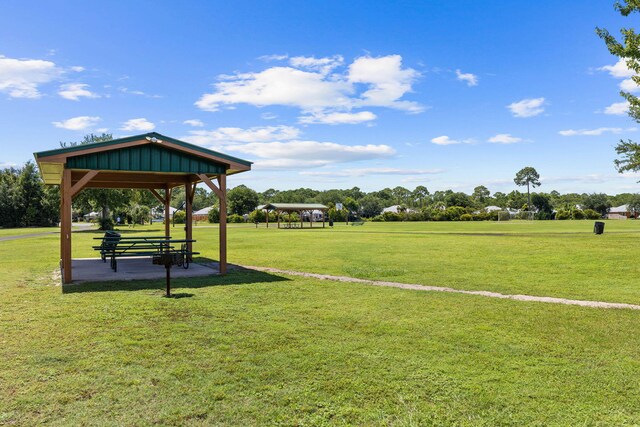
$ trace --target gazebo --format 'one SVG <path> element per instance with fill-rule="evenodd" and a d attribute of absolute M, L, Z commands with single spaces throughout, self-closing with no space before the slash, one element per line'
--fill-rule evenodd
<path fill-rule="evenodd" d="M 203 183 L 218 195 L 220 207 L 219 250 L 219 268 L 221 274 L 225 274 L 227 265 L 226 230 L 226 176 L 251 170 L 251 162 L 207 149 L 153 132 L 104 142 L 81 145 L 34 153 L 42 177 L 46 185 L 59 185 L 61 190 L 61 228 L 60 253 L 63 283 L 72 282 L 71 227 L 71 207 L 73 198 L 84 188 L 102 188 L 147 189 L 163 204 L 165 213 L 165 234 L 170 235 L 169 211 L 172 189 L 181 186 L 185 188 L 185 208 L 186 216 L 185 239 L 192 239 L 192 204 L 197 183 Z"/>
<path fill-rule="evenodd" d="M 286 228 L 292 228 L 293 225 L 298 223 L 292 223 L 290 214 L 294 212 L 299 215 L 300 223 L 300 228 L 303 228 L 304 220 L 304 213 L 308 214 L 310 228 L 313 228 L 313 211 L 320 211 L 322 214 L 322 227 L 325 228 L 325 222 L 326 212 L 329 208 L 326 206 L 321 204 L 301 203 L 269 203 L 261 207 L 266 211 L 267 223 L 268 228 L 268 215 L 271 210 L 276 212 L 278 228 L 281 228 L 281 214 L 289 214 L 289 219 Z"/>

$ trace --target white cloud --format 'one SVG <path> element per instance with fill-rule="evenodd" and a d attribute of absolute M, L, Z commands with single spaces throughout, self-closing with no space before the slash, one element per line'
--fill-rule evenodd
<path fill-rule="evenodd" d="M 245 129 L 234 127 L 223 127 L 212 131 L 200 130 L 190 131 L 190 135 L 182 138 L 184 140 L 193 143 L 206 146 L 213 146 L 213 148 L 220 149 L 222 145 L 259 142 L 271 142 L 277 140 L 289 140 L 298 138 L 300 134 L 300 130 L 296 128 L 288 126 L 268 126 L 264 127 L 256 127 Z"/>
<path fill-rule="evenodd" d="M 469 144 L 474 142 L 474 140 L 473 139 L 469 139 L 459 140 L 452 139 L 448 136 L 444 135 L 442 136 L 436 137 L 432 139 L 431 140 L 432 143 L 439 145 L 452 145 L 466 143 L 464 144 Z"/>
<path fill-rule="evenodd" d="M 306 171 L 300 172 L 301 175 L 339 177 L 360 177 L 370 175 L 429 175 L 441 173 L 445 171 L 441 169 L 409 169 L 387 168 L 355 168 L 353 169 L 347 169 L 336 171 Z"/>
<path fill-rule="evenodd" d="M 264 120 L 272 120 L 278 118 L 278 115 L 275 114 L 270 112 L 266 112 L 264 113 L 263 113 L 259 116 Z"/>
<path fill-rule="evenodd" d="M 629 92 L 636 92 L 640 90 L 640 86 L 639 86 L 630 78 L 628 79 L 624 79 L 619 85 L 619 86 L 622 91 Z"/>
<path fill-rule="evenodd" d="M 8 58 L 0 54 L 0 92 L 8 93 L 9 96 L 15 98 L 40 98 L 42 95 L 38 89 L 40 85 L 48 83 L 57 79 L 65 72 L 53 62 L 44 60 L 20 59 Z"/>
<path fill-rule="evenodd" d="M 254 164 L 259 169 L 295 169 L 325 166 L 331 164 L 391 157 L 397 153 L 392 147 L 385 145 L 346 145 L 329 142 L 322 142 L 299 139 L 301 133 L 300 129 L 288 126 L 268 126 L 244 129 L 231 127 L 219 128 L 211 131 L 201 130 L 189 131 L 190 135 L 180 138 L 186 141 L 224 152 L 236 152 L 259 159 Z"/>
<path fill-rule="evenodd" d="M 328 165 L 326 160 L 311 160 L 289 159 L 260 159 L 253 162 L 252 169 L 260 170 L 262 169 L 267 170 L 287 170 L 307 168 L 320 167 Z"/>
<path fill-rule="evenodd" d="M 514 117 L 519 117 L 523 118 L 536 116 L 544 112 L 543 106 L 545 103 L 545 97 L 540 98 L 524 99 L 520 101 L 511 104 L 506 107 L 510 109 Z"/>
<path fill-rule="evenodd" d="M 0 170 L 4 169 L 13 168 L 17 167 L 17 164 L 10 162 L 0 162 Z"/>
<path fill-rule="evenodd" d="M 290 58 L 289 61 L 290 65 L 297 68 L 305 68 L 318 71 L 325 75 L 345 62 L 341 55 L 335 55 L 332 57 L 328 57 L 320 58 L 299 56 Z"/>
<path fill-rule="evenodd" d="M 559 131 L 558 133 L 563 136 L 597 136 L 601 135 L 605 133 L 609 133 L 618 134 L 624 131 L 629 132 L 633 132 L 637 130 L 636 128 L 629 128 L 625 129 L 621 128 L 603 127 L 593 129 L 582 129 L 576 130 L 572 129 Z"/>
<path fill-rule="evenodd" d="M 607 71 L 612 77 L 617 78 L 629 78 L 635 75 L 634 71 L 627 67 L 626 59 L 620 58 L 616 64 L 612 65 L 607 65 L 598 69 L 602 71 Z"/>
<path fill-rule="evenodd" d="M 98 95 L 88 90 L 89 85 L 81 83 L 71 83 L 62 85 L 58 93 L 63 98 L 70 100 L 78 101 L 80 97 L 93 98 L 98 98 Z"/>
<path fill-rule="evenodd" d="M 79 66 L 74 66 L 70 67 L 70 70 L 74 72 L 80 72 L 85 71 L 85 67 Z"/>
<path fill-rule="evenodd" d="M 629 104 L 628 101 L 623 101 L 625 102 L 614 103 L 604 109 L 604 114 L 611 115 L 623 115 L 627 114 L 629 108 Z"/>
<path fill-rule="evenodd" d="M 306 124 L 328 124 L 332 125 L 341 124 L 356 124 L 375 120 L 377 116 L 373 113 L 368 111 L 364 111 L 356 113 L 337 112 L 331 113 L 314 113 L 310 115 L 299 117 L 299 122 Z"/>
<path fill-rule="evenodd" d="M 258 59 L 262 60 L 266 62 L 277 61 L 281 61 L 287 59 L 288 59 L 288 55 L 284 54 L 286 55 L 272 54 L 274 55 L 264 55 L 258 58 Z"/>
<path fill-rule="evenodd" d="M 110 129 L 105 127 L 106 128 L 98 128 L 94 130 L 98 133 L 105 133 Z"/>
<path fill-rule="evenodd" d="M 155 124 L 149 121 L 145 118 L 138 118 L 134 119 L 131 119 L 123 123 L 121 130 L 130 131 L 150 131 L 155 128 Z"/>
<path fill-rule="evenodd" d="M 143 96 L 148 98 L 152 98 L 157 99 L 163 97 L 160 95 L 151 95 L 139 90 L 131 90 L 126 87 L 119 87 L 118 90 L 123 93 L 132 95 Z"/>
<path fill-rule="evenodd" d="M 640 90 L 640 88 L 637 83 L 631 79 L 637 74 L 632 70 L 627 65 L 626 59 L 621 58 L 613 65 L 609 65 L 598 68 L 598 70 L 607 71 L 612 78 L 624 79 L 620 82 L 619 86 L 622 91 L 629 92 L 636 92 Z"/>
<path fill-rule="evenodd" d="M 183 124 L 186 124 L 195 127 L 203 127 L 204 125 L 204 124 L 201 120 L 197 119 L 190 119 L 184 121 Z"/>
<path fill-rule="evenodd" d="M 95 125 L 102 119 L 97 116 L 79 116 L 62 121 L 58 122 L 51 122 L 56 127 L 61 128 L 69 130 L 84 130 Z"/>
<path fill-rule="evenodd" d="M 327 81 L 321 73 L 304 71 L 288 67 L 273 67 L 258 73 L 247 73 L 230 76 L 227 81 L 222 81 L 214 85 L 216 90 L 214 93 L 204 95 L 196 102 L 196 106 L 207 111 L 217 111 L 224 105 L 230 105 L 244 103 L 260 107 L 270 105 L 281 105 L 298 107 L 304 110 L 313 110 L 331 107 L 348 108 L 350 102 L 347 94 L 350 90 L 348 83 L 341 81 Z"/>
<path fill-rule="evenodd" d="M 476 86 L 478 83 L 478 76 L 471 73 L 462 73 L 458 68 L 456 71 L 456 75 L 458 80 L 466 82 L 468 86 Z"/>
<path fill-rule="evenodd" d="M 300 108 L 304 113 L 327 115 L 338 112 L 343 113 L 357 107 L 368 106 L 386 107 L 413 112 L 423 111 L 423 107 L 414 102 L 403 100 L 403 96 L 412 90 L 412 85 L 420 74 L 411 68 L 402 68 L 402 57 L 396 54 L 377 58 L 366 56 L 355 59 L 343 72 L 335 72 L 336 67 L 343 67 L 343 59 L 340 55 L 326 58 L 304 57 L 295 57 L 290 59 L 290 66 L 275 66 L 259 72 L 240 73 L 226 76 L 219 76 L 219 81 L 214 84 L 214 92 L 202 95 L 195 104 L 201 109 L 208 111 L 217 111 L 224 107 L 240 104 L 247 104 L 259 107 L 274 105 L 280 105 Z"/>
<path fill-rule="evenodd" d="M 522 138 L 511 136 L 513 135 L 507 134 L 498 134 L 488 139 L 487 142 L 494 143 L 506 144 L 517 143 L 522 141 Z"/>
<path fill-rule="evenodd" d="M 350 83 L 362 83 L 368 85 L 369 89 L 361 94 L 361 101 L 357 101 L 355 105 L 370 106 L 384 106 L 414 112 L 420 112 L 425 109 L 417 103 L 399 100 L 406 94 L 411 91 L 412 85 L 420 75 L 416 70 L 409 68 L 402 68 L 402 57 L 398 55 L 391 55 L 377 58 L 367 57 L 359 57 L 349 66 L 348 79 Z"/>
<path fill-rule="evenodd" d="M 278 165 L 291 168 L 298 167 L 321 166 L 331 164 L 391 157 L 397 153 L 392 147 L 385 145 L 359 145 L 351 146 L 328 142 L 295 140 L 286 142 L 250 143 L 242 145 L 231 145 L 224 148 L 227 150 L 252 155 L 268 160 L 271 166 Z M 262 161 L 263 167 L 266 162 Z"/>

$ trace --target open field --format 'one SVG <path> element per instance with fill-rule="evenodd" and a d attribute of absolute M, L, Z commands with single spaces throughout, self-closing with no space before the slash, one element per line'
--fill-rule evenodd
<path fill-rule="evenodd" d="M 0 425 L 29 425 L 46 422 L 55 425 L 518 425 L 615 425 L 640 423 L 640 390 L 636 379 L 640 373 L 640 313 L 492 299 L 473 296 L 401 290 L 253 272 L 233 272 L 227 276 L 173 281 L 173 289 L 183 298 L 161 299 L 163 283 L 151 282 L 86 284 L 61 288 L 50 278 L 57 263 L 58 237 L 54 235 L 0 242 L 0 359 Z M 323 230 L 281 230 L 243 225 L 229 227 L 229 262 L 401 282 L 640 304 L 640 289 L 636 253 L 640 221 L 608 221 L 602 237 L 591 234 L 592 221 L 569 222 L 455 223 L 368 223 L 361 227 L 340 226 Z M 199 225 L 193 232 L 204 257 L 217 259 L 217 228 Z M 74 233 L 74 257 L 93 256 L 89 248 L 97 232 Z M 143 233 L 161 229 L 156 226 L 130 230 Z"/>

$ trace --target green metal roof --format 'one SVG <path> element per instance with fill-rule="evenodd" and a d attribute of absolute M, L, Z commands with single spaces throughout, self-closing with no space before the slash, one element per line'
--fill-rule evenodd
<path fill-rule="evenodd" d="M 250 170 L 252 162 L 244 160 L 159 134 L 155 132 L 107 141 L 33 153 L 44 181 L 48 185 L 56 185 L 61 183 L 64 169 L 113 171 L 136 173 L 148 173 L 229 175 Z"/>
<path fill-rule="evenodd" d="M 231 156 L 211 150 L 157 133 L 158 132 L 151 132 L 146 134 L 132 136 L 108 141 L 62 148 L 34 153 L 35 158 L 51 156 L 85 150 L 89 148 L 98 148 L 107 147 L 133 141 L 149 138 L 155 138 L 162 141 L 166 141 L 190 149 L 195 150 L 207 155 L 211 155 L 247 166 L 251 166 L 252 162 Z"/>
<path fill-rule="evenodd" d="M 182 152 L 152 144 L 139 146 L 129 147 L 74 156 L 67 159 L 66 167 L 73 169 L 92 169 L 122 171 L 162 172 L 173 173 L 196 173 L 215 174 L 226 173 L 223 165 L 207 159 L 201 158 Z"/>

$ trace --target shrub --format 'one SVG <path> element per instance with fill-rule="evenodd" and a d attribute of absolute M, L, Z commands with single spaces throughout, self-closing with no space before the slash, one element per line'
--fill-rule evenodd
<path fill-rule="evenodd" d="M 473 220 L 473 216 L 470 214 L 467 213 L 463 214 L 459 217 L 460 221 L 471 221 Z"/>
<path fill-rule="evenodd" d="M 475 221 L 482 221 L 489 220 L 491 217 L 492 216 L 488 213 L 482 211 L 472 215 L 472 219 Z"/>
<path fill-rule="evenodd" d="M 572 213 L 572 217 L 574 220 L 578 220 L 585 219 L 585 216 L 583 211 L 578 209 L 575 209 Z"/>
<path fill-rule="evenodd" d="M 598 212 L 592 209 L 586 209 L 582 211 L 586 219 L 593 220 L 601 219 L 601 214 Z"/>
<path fill-rule="evenodd" d="M 445 220 L 457 221 L 460 220 L 461 215 L 465 214 L 466 212 L 464 208 L 459 206 L 452 206 L 447 208 L 444 212 L 446 218 Z"/>
<path fill-rule="evenodd" d="M 219 209 L 217 208 L 213 208 L 209 210 L 208 217 L 208 222 L 211 223 L 219 223 L 220 218 Z"/>
<path fill-rule="evenodd" d="M 384 219 L 384 221 L 391 222 L 398 221 L 402 221 L 403 219 L 403 215 L 401 214 L 390 212 L 384 212 L 382 215 Z"/>
<path fill-rule="evenodd" d="M 385 221 L 385 217 L 382 215 L 377 215 L 370 220 L 373 222 L 383 222 Z"/>
<path fill-rule="evenodd" d="M 551 211 L 538 211 L 533 217 L 537 220 L 553 220 L 555 216 L 553 212 Z"/>
<path fill-rule="evenodd" d="M 244 217 L 241 215 L 237 214 L 233 214 L 229 216 L 228 215 L 227 222 L 230 223 L 244 223 L 245 221 Z"/>
<path fill-rule="evenodd" d="M 186 219 L 186 213 L 183 211 L 175 211 L 173 217 L 173 223 L 178 224 L 184 224 Z"/>
<path fill-rule="evenodd" d="M 558 211 L 555 218 L 558 220 L 566 220 L 571 219 L 571 212 L 567 210 L 558 210 Z"/>

